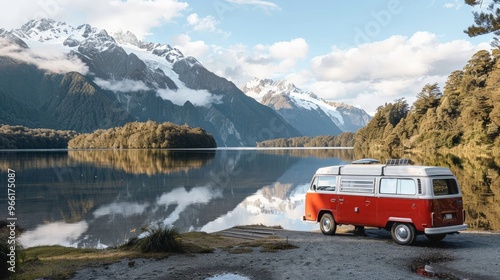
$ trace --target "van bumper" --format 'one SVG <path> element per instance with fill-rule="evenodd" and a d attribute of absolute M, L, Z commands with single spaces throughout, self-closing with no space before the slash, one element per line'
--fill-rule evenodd
<path fill-rule="evenodd" d="M 427 234 L 440 234 L 451 233 L 459 231 L 462 231 L 468 229 L 467 224 L 461 224 L 463 225 L 458 225 L 441 227 L 429 228 L 425 228 L 424 233 Z"/>

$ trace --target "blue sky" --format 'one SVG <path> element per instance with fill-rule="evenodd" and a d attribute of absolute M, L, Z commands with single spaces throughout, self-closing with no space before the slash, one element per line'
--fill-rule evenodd
<path fill-rule="evenodd" d="M 142 40 L 169 44 L 178 48 L 186 55 L 194 56 L 211 71 L 232 81 L 238 86 L 242 86 L 253 77 L 291 80 L 300 88 L 311 91 L 326 99 L 343 102 L 360 107 L 372 115 L 379 106 L 403 97 L 411 104 L 425 83 L 438 83 L 441 89 L 451 71 L 461 69 L 474 53 L 481 49 L 488 49 L 491 36 L 470 38 L 462 31 L 473 22 L 472 9 L 462 1 L 450 0 L 384 0 L 378 1 L 220 0 L 200 1 L 160 0 L 40 0 L 36 2 L 25 0 L 12 1 L 0 0 L 2 8 L 0 12 L 0 28 L 10 29 L 19 27 L 28 20 L 47 17 L 66 22 L 75 26 L 85 23 L 110 31 L 119 29 L 132 31 Z"/>

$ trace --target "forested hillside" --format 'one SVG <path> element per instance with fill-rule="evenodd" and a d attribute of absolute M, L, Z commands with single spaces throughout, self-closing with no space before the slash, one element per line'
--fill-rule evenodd
<path fill-rule="evenodd" d="M 153 121 L 149 121 L 144 123 L 136 122 L 128 123 L 122 127 L 111 128 L 106 130 L 101 129 L 89 134 L 81 134 L 69 141 L 68 147 L 73 149 L 80 148 L 102 148 L 135 149 L 164 148 L 213 148 L 217 147 L 214 137 L 201 128 L 192 128 L 186 125 L 180 126 L 169 122 L 159 123 Z"/>
<path fill-rule="evenodd" d="M 477 52 L 468 62 L 463 69 L 452 72 L 442 90 L 435 84 L 427 84 L 417 95 L 417 99 L 410 108 L 405 99 L 399 99 L 378 108 L 377 112 L 367 126 L 357 132 L 355 136 L 355 147 L 367 151 L 386 151 L 391 153 L 404 150 L 422 150 L 459 147 L 463 146 L 467 147 L 482 148 L 500 147 L 500 49 L 496 49 L 491 53 L 484 50 Z"/>

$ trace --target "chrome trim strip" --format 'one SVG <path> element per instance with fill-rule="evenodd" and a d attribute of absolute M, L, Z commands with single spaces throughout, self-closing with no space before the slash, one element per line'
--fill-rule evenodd
<path fill-rule="evenodd" d="M 412 219 L 408 218 L 394 217 L 389 217 L 389 221 L 399 222 L 412 223 Z"/>

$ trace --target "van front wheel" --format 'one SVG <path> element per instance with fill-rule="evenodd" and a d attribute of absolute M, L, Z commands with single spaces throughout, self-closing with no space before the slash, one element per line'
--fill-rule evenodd
<path fill-rule="evenodd" d="M 323 234 L 328 235 L 334 235 L 337 227 L 335 220 L 334 220 L 332 215 L 330 213 L 327 213 L 323 214 L 320 220 L 320 228 Z"/>
<path fill-rule="evenodd" d="M 409 245 L 413 243 L 415 239 L 416 235 L 415 229 L 413 225 L 408 223 L 394 223 L 391 229 L 391 235 L 394 242 L 401 245 Z"/>

